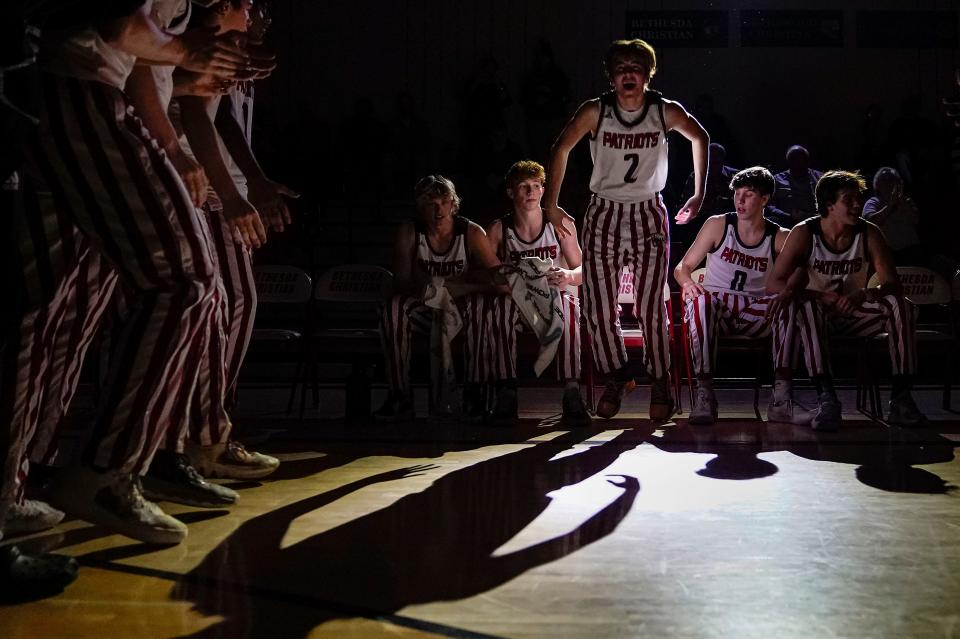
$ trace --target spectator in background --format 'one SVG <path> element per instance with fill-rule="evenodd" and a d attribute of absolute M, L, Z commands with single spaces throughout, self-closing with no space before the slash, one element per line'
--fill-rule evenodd
<path fill-rule="evenodd" d="M 696 97 L 692 113 L 708 132 L 712 140 L 723 145 L 729 156 L 736 162 L 742 161 L 740 147 L 726 119 L 720 113 L 716 111 L 713 97 L 709 94 L 702 94 Z M 727 185 L 732 177 L 732 173 L 725 182 Z"/>
<path fill-rule="evenodd" d="M 814 193 L 816 184 L 823 173 L 810 167 L 810 154 L 804 146 L 794 145 L 787 150 L 786 159 L 788 170 L 782 172 L 775 175 L 776 188 L 771 206 L 775 216 L 780 217 L 781 213 L 793 219 L 793 225 L 817 214 L 816 198 Z"/>
<path fill-rule="evenodd" d="M 862 216 L 880 227 L 893 253 L 894 260 L 897 265 L 919 265 L 925 262 L 917 228 L 919 220 L 917 207 L 911 198 L 905 195 L 903 180 L 897 171 L 891 167 L 883 167 L 876 172 L 873 182 L 874 196 L 867 200 L 863 208 Z"/>
<path fill-rule="evenodd" d="M 724 214 L 734 210 L 733 193 L 730 188 L 730 183 L 733 177 L 737 173 L 737 169 L 725 165 L 726 151 L 725 147 L 718 143 L 710 143 L 708 151 L 709 157 L 708 175 L 705 194 L 701 208 L 701 214 L 685 225 L 675 225 L 673 240 L 687 244 L 696 236 L 706 219 L 711 216 Z M 693 195 L 696 182 L 695 175 L 692 171 L 687 178 L 681 198 L 682 201 L 687 201 Z"/>

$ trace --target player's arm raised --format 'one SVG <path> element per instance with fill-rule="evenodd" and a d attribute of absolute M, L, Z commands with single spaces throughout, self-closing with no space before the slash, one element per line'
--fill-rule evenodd
<path fill-rule="evenodd" d="M 664 116 L 667 129 L 677 131 L 691 142 L 695 181 L 693 194 L 678 212 L 675 218 L 679 224 L 685 224 L 698 215 L 705 192 L 708 169 L 708 158 L 709 136 L 707 132 L 694 117 L 685 110 L 683 106 L 676 102 L 668 100 L 664 100 L 665 105 Z"/>
<path fill-rule="evenodd" d="M 554 225 L 558 236 L 561 239 L 567 235 L 575 235 L 575 226 L 573 218 L 558 205 L 560 191 L 565 174 L 569 153 L 584 136 L 594 133 L 599 119 L 599 99 L 593 99 L 582 104 L 569 122 L 567 123 L 552 147 L 547 172 L 547 183 L 543 201 L 543 209 L 548 221 Z"/>
<path fill-rule="evenodd" d="M 682 290 L 684 299 L 689 299 L 705 293 L 705 290 L 701 284 L 693 280 L 691 274 L 705 259 L 709 251 L 714 250 L 722 240 L 725 226 L 725 220 L 723 215 L 708 218 L 684 256 L 674 269 L 674 278 Z"/>

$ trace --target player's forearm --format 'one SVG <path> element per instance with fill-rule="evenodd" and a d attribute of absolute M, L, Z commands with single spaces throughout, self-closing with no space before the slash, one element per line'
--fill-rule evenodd
<path fill-rule="evenodd" d="M 575 286 L 581 286 L 583 282 L 583 278 L 582 265 L 570 270 L 572 283 Z"/>
<path fill-rule="evenodd" d="M 876 287 L 863 289 L 867 292 L 867 301 L 874 301 L 887 295 L 902 296 L 903 294 L 903 289 L 902 284 L 898 281 L 893 282 L 885 282 Z"/>
<path fill-rule="evenodd" d="M 204 98 L 188 97 L 179 98 L 181 109 L 181 119 L 183 128 L 197 161 L 202 165 L 213 189 L 223 201 L 236 200 L 241 196 L 226 166 L 217 143 L 217 133 L 213 123 L 208 114 Z"/>
<path fill-rule="evenodd" d="M 691 270 L 682 261 L 674 268 L 674 279 L 681 288 L 688 283 L 692 283 L 692 279 Z"/>
<path fill-rule="evenodd" d="M 547 170 L 547 182 L 543 199 L 545 207 L 554 207 L 558 206 L 559 196 L 566 169 L 569 154 L 569 150 L 555 145 L 551 152 L 551 156 Z"/>
<path fill-rule="evenodd" d="M 268 180 L 255 158 L 239 123 L 234 116 L 229 99 L 223 98 L 216 114 L 215 123 L 216 129 L 233 160 L 250 183 Z"/>
<path fill-rule="evenodd" d="M 807 282 L 807 274 L 805 269 L 796 267 L 786 273 L 781 273 L 776 268 L 767 280 L 766 291 L 769 294 L 777 294 L 784 293 L 791 294 L 804 288 Z"/>
<path fill-rule="evenodd" d="M 177 134 L 170 120 L 165 107 L 161 102 L 152 69 L 145 66 L 139 66 L 134 68 L 128 79 L 124 90 L 146 128 L 168 154 L 181 151 Z"/>
<path fill-rule="evenodd" d="M 702 197 L 706 192 L 706 184 L 709 166 L 709 157 L 708 153 L 709 145 L 709 136 L 703 128 L 698 126 L 698 130 L 691 140 L 691 144 L 694 169 L 694 196 L 698 196 Z"/>

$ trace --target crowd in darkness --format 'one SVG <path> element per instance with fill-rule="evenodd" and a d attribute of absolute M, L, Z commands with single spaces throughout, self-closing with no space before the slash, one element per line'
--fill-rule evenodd
<path fill-rule="evenodd" d="M 276 119 L 293 122 L 289 128 L 254 137 L 267 164 L 305 193 L 304 207 L 346 198 L 399 202 L 409 201 L 411 187 L 419 176 L 439 170 L 452 177 L 464 197 L 464 214 L 483 225 L 504 213 L 503 175 L 512 163 L 524 157 L 544 163 L 556 136 L 577 106 L 568 75 L 557 62 L 549 41 L 536 43 L 528 67 L 512 87 L 499 61 L 491 55 L 482 56 L 456 91 L 459 108 L 455 128 L 440 129 L 423 111 L 423 105 L 404 89 L 385 102 L 362 96 L 349 105 L 338 123 L 308 108 Z M 960 257 L 952 239 L 959 228 L 951 209 L 960 188 L 960 132 L 950 105 L 934 119 L 923 111 L 920 96 L 909 96 L 899 104 L 863 105 L 859 119 L 851 122 L 850 141 L 837 141 L 838 148 L 815 147 L 801 140 L 773 158 L 751 156 L 749 142 L 736 132 L 748 129 L 747 123 L 729 120 L 711 94 L 700 94 L 693 100 L 691 112 L 711 136 L 710 175 L 702 216 L 687 228 L 675 226 L 673 240 L 687 243 L 707 216 L 733 210 L 729 180 L 740 167 L 764 165 L 781 178 L 768 217 L 787 228 L 812 212 L 809 201 L 796 204 L 798 180 L 806 173 L 814 184 L 819 173 L 834 168 L 838 155 L 851 154 L 843 163 L 861 171 L 871 188 L 878 170 L 892 168 L 902 181 L 902 196 L 917 209 L 916 230 L 922 245 L 940 254 Z M 678 134 L 670 133 L 670 173 L 663 197 L 668 210 L 675 211 L 689 197 L 692 187 L 689 145 Z M 589 153 L 584 143 L 572 154 L 566 197 L 575 216 L 588 197 Z M 357 139 L 376 134 L 378 139 Z M 363 165 L 363 173 L 351 169 Z"/>

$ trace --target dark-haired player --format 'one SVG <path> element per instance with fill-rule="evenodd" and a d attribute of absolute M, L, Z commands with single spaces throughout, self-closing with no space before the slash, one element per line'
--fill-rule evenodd
<path fill-rule="evenodd" d="M 762 337 L 773 333 L 776 378 L 773 398 L 768 410 L 768 420 L 807 424 L 811 418 L 810 413 L 793 401 L 791 392 L 792 364 L 789 360 L 794 349 L 788 349 L 785 342 L 796 335 L 782 319 L 771 324 L 767 319 L 768 302 L 773 298 L 766 293 L 766 283 L 787 236 L 787 231 L 763 217 L 764 208 L 775 190 L 774 178 L 768 170 L 759 166 L 745 169 L 735 174 L 729 186 L 734 192 L 735 212 L 709 217 L 674 272 L 674 277 L 683 290 L 694 371 L 697 377 L 697 392 L 689 419 L 690 424 L 712 424 L 717 418 L 717 402 L 713 387 L 713 374 L 718 334 Z M 693 280 L 690 273 L 706 259 L 705 277 L 702 284 Z"/>
<path fill-rule="evenodd" d="M 912 426 L 927 422 L 911 395 L 912 377 L 916 367 L 914 308 L 904 296 L 889 246 L 877 226 L 861 218 L 865 181 L 859 174 L 845 171 L 829 171 L 819 179 L 815 191 L 819 216 L 810 218 L 793 228 L 768 283 L 768 292 L 779 294 L 770 312 L 779 312 L 782 305 L 797 300 L 797 326 L 804 332 L 803 341 L 808 353 L 808 367 L 820 391 L 819 404 L 812 421 L 812 428 L 826 430 L 838 428 L 841 422 L 841 406 L 832 384 L 827 339 L 828 333 L 868 337 L 887 333 L 893 376 L 888 423 Z M 880 286 L 867 288 L 870 272 L 876 272 Z"/>

